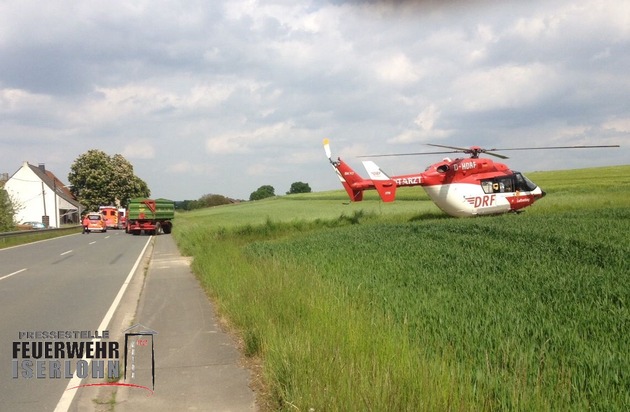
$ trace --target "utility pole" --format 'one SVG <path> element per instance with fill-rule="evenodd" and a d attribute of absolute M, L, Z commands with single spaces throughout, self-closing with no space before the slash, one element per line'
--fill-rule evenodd
<path fill-rule="evenodd" d="M 46 214 L 46 206 L 45 195 L 44 184 L 45 183 L 41 182 L 42 189 L 43 207 L 44 217 Z"/>
<path fill-rule="evenodd" d="M 53 179 L 54 193 L 55 213 L 55 227 L 58 228 L 60 227 L 60 219 L 58 209 L 57 189 L 56 186 L 56 179 Z"/>
<path fill-rule="evenodd" d="M 41 182 L 42 188 L 43 207 L 43 211 L 44 213 L 42 217 L 42 222 L 48 229 L 49 223 L 49 217 L 47 216 L 46 205 L 45 194 L 44 183 L 43 181 Z"/>

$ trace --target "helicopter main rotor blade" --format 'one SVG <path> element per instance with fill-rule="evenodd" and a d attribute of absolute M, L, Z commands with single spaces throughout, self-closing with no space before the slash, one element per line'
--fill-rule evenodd
<path fill-rule="evenodd" d="M 364 155 L 358 156 L 356 156 L 360 158 L 373 157 L 382 157 L 405 156 L 423 155 L 442 154 L 447 154 L 460 153 L 460 151 L 443 151 L 439 152 L 426 152 L 404 153 L 382 154 Z"/>
<path fill-rule="evenodd" d="M 469 151 L 469 148 L 464 148 L 452 146 L 443 145 L 435 144 L 430 144 L 428 143 L 424 145 L 444 148 L 454 149 L 458 151 L 459 152 L 465 152 Z"/>
<path fill-rule="evenodd" d="M 604 148 L 621 147 L 618 145 L 578 145 L 574 146 L 558 146 L 536 147 L 532 147 L 510 148 L 499 148 L 487 149 L 486 153 L 489 151 L 505 151 L 512 150 L 510 151 L 521 150 L 533 150 L 556 149 L 571 149 L 594 148 Z"/>
<path fill-rule="evenodd" d="M 502 159 L 509 159 L 509 157 L 507 156 L 496 153 L 491 152 L 487 150 L 482 150 L 481 152 L 488 155 L 496 157 Z"/>
<path fill-rule="evenodd" d="M 482 153 L 502 159 L 509 159 L 509 157 L 495 152 L 500 151 L 533 150 L 556 149 L 579 149 L 620 147 L 619 145 L 587 145 L 565 146 L 532 147 L 508 148 L 501 148 L 485 149 L 475 146 L 468 148 L 435 144 L 425 144 L 429 146 L 453 149 L 455 150 L 451 151 L 425 152 L 402 153 L 384 154 L 363 155 L 358 158 L 371 157 L 382 157 L 405 156 L 425 155 L 462 153 L 471 154 L 473 158 L 475 158 Z"/>
<path fill-rule="evenodd" d="M 509 159 L 509 157 L 495 153 L 490 153 L 486 150 L 481 148 L 478 148 L 478 153 L 477 151 L 473 151 L 473 148 L 463 148 L 452 146 L 443 145 L 435 144 L 427 144 L 425 145 L 437 147 L 456 149 L 458 153 L 459 152 L 465 153 L 472 154 L 475 156 L 479 153 L 487 153 L 487 154 L 498 158 L 505 159 Z"/>

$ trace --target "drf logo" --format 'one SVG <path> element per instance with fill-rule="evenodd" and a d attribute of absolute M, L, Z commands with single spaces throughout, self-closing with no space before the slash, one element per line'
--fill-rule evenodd
<path fill-rule="evenodd" d="M 485 195 L 483 196 L 478 196 L 466 198 L 469 204 L 470 204 L 475 208 L 483 207 L 487 207 L 495 205 L 496 201 L 496 195 Z"/>

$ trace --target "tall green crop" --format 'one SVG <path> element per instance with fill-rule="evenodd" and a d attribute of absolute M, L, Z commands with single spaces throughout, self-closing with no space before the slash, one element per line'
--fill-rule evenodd
<path fill-rule="evenodd" d="M 460 371 L 483 398 L 492 399 L 489 404 L 518 409 L 532 405 L 528 399 L 548 399 L 557 408 L 620 405 L 627 401 L 630 365 L 630 351 L 626 340 L 630 332 L 630 311 L 626 304 L 630 298 L 630 247 L 625 239 L 630 228 L 630 210 L 620 208 L 607 211 L 572 213 L 560 218 L 508 216 L 498 218 L 347 227 L 333 231 L 319 232 L 296 241 L 258 242 L 247 247 L 248 253 L 260 259 L 273 259 L 309 268 L 348 292 L 347 300 L 360 298 L 365 310 L 385 317 L 407 331 L 421 356 L 431 359 L 454 356 Z"/>
<path fill-rule="evenodd" d="M 520 215 L 465 219 L 450 219 L 425 200 L 385 204 L 375 201 L 347 205 L 340 201 L 344 193 L 282 198 L 180 215 L 175 234 L 182 251 L 195 257 L 193 267 L 224 316 L 228 317 L 244 342 L 244 353 L 262 360 L 269 410 L 596 410 L 627 410 L 630 405 L 630 345 L 626 342 L 630 332 L 630 277 L 628 234 L 630 227 L 630 166 L 528 175 L 549 194 Z"/>

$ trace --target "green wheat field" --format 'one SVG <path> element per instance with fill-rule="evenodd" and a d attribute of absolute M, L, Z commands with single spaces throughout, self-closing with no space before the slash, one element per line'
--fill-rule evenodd
<path fill-rule="evenodd" d="M 521 214 L 473 218 L 450 218 L 439 211 L 418 188 L 405 188 L 393 204 L 384 204 L 372 193 L 364 202 L 348 204 L 344 191 L 289 196 L 177 214 L 173 233 L 183 254 L 194 256 L 193 269 L 216 306 L 243 342 L 243 352 L 262 365 L 262 410 L 301 411 L 539 411 L 578 410 L 617 411 L 630 410 L 630 166 L 565 171 L 528 174 L 548 195 Z"/>

